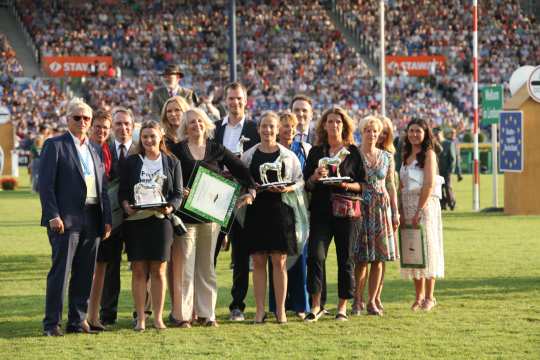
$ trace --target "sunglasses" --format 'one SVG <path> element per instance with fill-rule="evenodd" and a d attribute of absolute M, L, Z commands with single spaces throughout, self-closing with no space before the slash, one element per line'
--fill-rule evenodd
<path fill-rule="evenodd" d="M 72 116 L 72 118 L 73 120 L 78 122 L 82 120 L 86 121 L 90 121 L 91 119 L 91 117 L 85 116 L 76 115 Z"/>

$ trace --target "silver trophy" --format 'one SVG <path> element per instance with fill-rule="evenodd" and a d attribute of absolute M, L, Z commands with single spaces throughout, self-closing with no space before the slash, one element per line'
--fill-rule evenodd
<path fill-rule="evenodd" d="M 136 209 L 141 209 L 158 208 L 163 207 L 167 204 L 161 190 L 163 185 L 163 181 L 167 178 L 161 174 L 157 174 L 148 182 L 141 182 L 137 183 L 134 187 L 134 195 L 135 203 L 132 207 Z"/>
<path fill-rule="evenodd" d="M 347 176 L 341 176 L 339 167 L 343 160 L 351 153 L 345 148 L 340 149 L 333 157 L 324 157 L 319 160 L 318 165 L 320 167 L 325 167 L 334 166 L 336 170 L 335 176 L 327 177 L 319 179 L 320 182 L 324 184 L 332 184 L 344 182 L 353 182 L 352 178 Z"/>
<path fill-rule="evenodd" d="M 259 189 L 266 189 L 272 187 L 283 187 L 295 184 L 294 182 L 285 180 L 282 177 L 282 169 L 283 165 L 281 153 L 274 162 L 261 164 L 259 168 L 260 176 L 262 184 L 259 187 Z M 271 182 L 268 181 L 268 171 L 276 172 L 277 176 L 277 181 Z"/>
<path fill-rule="evenodd" d="M 243 135 L 241 135 L 239 139 L 239 144 L 238 142 L 237 149 L 240 150 L 236 153 L 240 158 L 243 154 L 244 150 L 244 143 L 250 141 L 250 138 L 248 138 Z"/>

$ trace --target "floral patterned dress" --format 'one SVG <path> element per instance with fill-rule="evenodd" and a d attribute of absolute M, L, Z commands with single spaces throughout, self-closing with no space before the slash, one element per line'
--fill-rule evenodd
<path fill-rule="evenodd" d="M 389 261 L 394 261 L 397 257 L 397 251 L 396 240 L 392 225 L 392 212 L 390 198 L 387 189 L 387 184 L 393 184 L 394 172 L 395 167 L 392 153 L 385 151 L 379 149 L 376 159 L 371 165 L 363 154 L 362 157 L 366 173 L 366 182 L 363 186 L 362 196 L 363 200 L 363 228 L 360 236 L 356 241 L 354 249 L 356 260 L 360 262 Z"/>

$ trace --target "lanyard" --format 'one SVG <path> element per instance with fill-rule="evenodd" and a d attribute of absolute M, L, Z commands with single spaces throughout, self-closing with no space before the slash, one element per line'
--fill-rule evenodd
<path fill-rule="evenodd" d="M 83 170 L 83 174 L 86 176 L 91 176 L 92 174 L 91 167 L 92 161 L 90 153 L 90 150 L 87 146 L 86 151 L 82 151 L 82 149 L 83 145 L 80 145 L 77 149 L 81 163 Z"/>

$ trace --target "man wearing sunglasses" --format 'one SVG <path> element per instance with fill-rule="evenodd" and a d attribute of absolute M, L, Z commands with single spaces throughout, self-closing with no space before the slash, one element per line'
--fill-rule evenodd
<path fill-rule="evenodd" d="M 60 328 L 65 290 L 68 289 L 68 321 L 66 329 L 67 333 L 95 333 L 90 327 L 86 320 L 87 305 L 91 287 L 97 248 L 100 240 L 108 238 L 111 231 L 111 212 L 107 189 L 107 183 L 104 164 L 87 137 L 92 118 L 92 109 L 80 99 L 74 98 L 68 105 L 67 114 L 68 130 L 65 134 L 46 141 L 41 155 L 40 174 L 40 197 L 42 208 L 41 225 L 47 228 L 47 232 L 52 250 L 52 265 L 47 277 L 45 316 L 43 322 L 44 336 L 62 336 L 63 332 Z"/>

